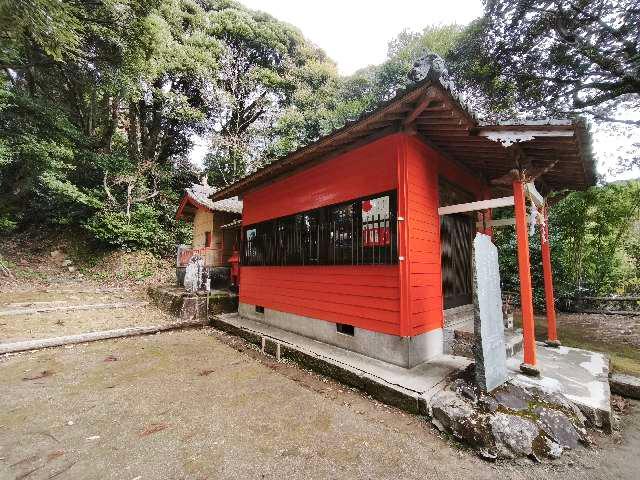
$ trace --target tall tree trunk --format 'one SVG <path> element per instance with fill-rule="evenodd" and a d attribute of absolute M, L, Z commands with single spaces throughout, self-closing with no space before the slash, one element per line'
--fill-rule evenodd
<path fill-rule="evenodd" d="M 138 124 L 138 120 L 137 107 L 135 102 L 131 101 L 129 104 L 129 113 L 128 111 L 129 119 L 128 144 L 129 154 L 130 160 L 136 164 L 139 160 L 139 145 Z"/>
<path fill-rule="evenodd" d="M 116 97 L 111 98 L 106 96 L 106 100 L 108 115 L 105 130 L 101 144 L 102 148 L 108 153 L 110 153 L 112 149 L 112 141 L 117 127 L 120 102 L 120 98 Z"/>

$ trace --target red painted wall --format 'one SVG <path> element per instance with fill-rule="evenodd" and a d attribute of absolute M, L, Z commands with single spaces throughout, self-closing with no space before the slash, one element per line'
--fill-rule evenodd
<path fill-rule="evenodd" d="M 344 323 L 366 329 L 390 334 L 399 335 L 399 278 L 397 266 L 323 266 L 253 267 L 241 266 L 240 301 L 245 303 L 259 305 L 280 311 L 338 323 Z"/>
<path fill-rule="evenodd" d="M 414 136 L 407 136 L 404 151 L 407 173 L 407 211 L 406 215 L 408 271 L 408 322 L 407 329 L 410 335 L 416 335 L 443 327 L 443 308 L 440 245 L 440 221 L 437 211 L 439 206 L 438 177 L 441 176 L 480 197 L 482 192 L 482 181 L 445 158 Z"/>
<path fill-rule="evenodd" d="M 400 135 L 391 135 L 346 153 L 257 190 L 246 193 L 243 198 L 243 226 L 320 207 L 343 202 L 360 197 L 397 188 L 396 163 L 396 153 L 401 137 Z"/>
<path fill-rule="evenodd" d="M 263 267 L 241 266 L 240 302 L 259 305 L 276 310 L 338 323 L 345 323 L 371 330 L 396 335 L 400 335 L 399 276 L 398 264 L 381 266 L 315 266 Z M 243 197 L 243 224 L 247 225 L 357 198 L 397 188 L 397 154 L 401 140 L 401 135 L 391 135 L 356 149 L 249 193 Z"/>
<path fill-rule="evenodd" d="M 243 225 L 247 225 L 398 188 L 398 216 L 405 219 L 398 222 L 399 255 L 404 258 L 398 265 L 380 266 L 341 266 L 241 267 L 240 301 L 298 315 L 334 322 L 344 323 L 379 332 L 405 336 L 414 336 L 443 326 L 439 222 L 438 175 L 442 176 L 481 197 L 483 186 L 482 181 L 446 159 L 414 136 L 394 134 L 244 195 Z"/>

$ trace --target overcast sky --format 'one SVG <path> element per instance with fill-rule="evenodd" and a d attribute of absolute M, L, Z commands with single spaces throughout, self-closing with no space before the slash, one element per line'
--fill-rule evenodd
<path fill-rule="evenodd" d="M 299 28 L 305 37 L 323 49 L 337 64 L 341 74 L 350 74 L 360 68 L 373 64 L 378 64 L 385 60 L 388 42 L 404 29 L 419 31 L 429 25 L 448 23 L 466 24 L 483 14 L 481 0 L 394 0 L 385 2 L 373 0 L 326 0 L 315 2 L 300 0 L 240 0 L 243 4 L 252 9 L 264 11 Z"/>
<path fill-rule="evenodd" d="M 467 24 L 482 14 L 482 4 L 480 0 L 394 0 L 385 2 L 372 0 L 326 0 L 315 2 L 300 0 L 239 0 L 243 4 L 252 9 L 264 11 L 299 28 L 305 37 L 324 50 L 337 64 L 341 74 L 348 75 L 362 67 L 383 62 L 386 57 L 388 42 L 403 30 L 420 31 L 429 25 L 452 23 Z M 593 146 L 600 159 L 597 171 L 607 175 L 608 180 L 639 177 L 640 172 L 636 171 L 613 175 L 606 173 L 615 167 L 616 151 L 619 139 L 610 137 L 606 132 L 594 132 Z M 198 139 L 191 158 L 198 164 L 206 152 L 203 139 Z"/>

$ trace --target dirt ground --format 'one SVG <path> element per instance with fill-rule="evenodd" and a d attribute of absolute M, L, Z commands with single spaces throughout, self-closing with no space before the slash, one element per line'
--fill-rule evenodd
<path fill-rule="evenodd" d="M 48 312 L 14 315 L 0 316 L 0 343 L 54 337 L 136 326 L 157 325 L 175 322 L 176 319 L 149 305 L 122 308 Z M 82 289 L 52 289 L 22 290 L 0 293 L 0 311 L 46 307 L 69 307 L 77 305 L 113 304 L 145 301 L 149 299 L 138 289 L 107 289 L 89 288 L 85 285 Z"/>
<path fill-rule="evenodd" d="M 174 257 L 159 258 L 148 252 L 132 252 L 124 250 L 105 251 L 92 244 L 82 231 L 50 231 L 33 229 L 8 236 L 0 236 L 0 265 L 6 269 L 0 268 L 0 293 L 21 290 L 47 289 L 52 290 L 75 290 L 91 288 L 123 288 L 144 290 L 148 285 L 166 282 L 175 278 Z"/>
<path fill-rule="evenodd" d="M 557 319 L 557 329 L 558 335 L 563 345 L 605 352 L 610 356 L 612 371 L 640 375 L 640 316 L 609 315 L 599 314 L 575 314 L 558 312 Z M 544 315 L 535 316 L 537 340 L 545 341 L 547 337 L 547 321 Z M 517 327 L 521 325 L 518 311 L 513 315 Z"/>
<path fill-rule="evenodd" d="M 213 330 L 186 330 L 142 337 L 121 339 L 0 357 L 0 479 L 44 479 L 57 478 L 108 479 L 319 478 L 349 478 L 530 479 L 555 477 L 599 479 L 635 478 L 640 467 L 640 402 L 628 407 L 621 438 L 595 434 L 596 448 L 575 450 L 554 463 L 534 464 L 528 460 L 493 464 L 478 459 L 473 453 L 440 436 L 424 418 L 400 412 L 330 380 L 304 370 L 291 363 L 279 363 L 262 355 L 244 341 Z"/>

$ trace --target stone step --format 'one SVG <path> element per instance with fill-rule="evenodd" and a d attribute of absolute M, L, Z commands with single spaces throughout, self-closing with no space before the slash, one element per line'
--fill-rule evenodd
<path fill-rule="evenodd" d="M 444 317 L 444 323 L 445 327 L 451 327 L 470 322 L 473 323 L 474 313 L 473 304 L 468 304 L 457 307 L 447 309 L 443 311 Z"/>
<path fill-rule="evenodd" d="M 474 358 L 472 347 L 475 338 L 473 326 L 473 320 L 444 329 L 444 353 L 462 356 L 469 358 Z M 505 346 L 507 358 L 513 357 L 522 351 L 523 347 L 523 337 L 520 330 L 512 331 L 505 330 Z"/>

